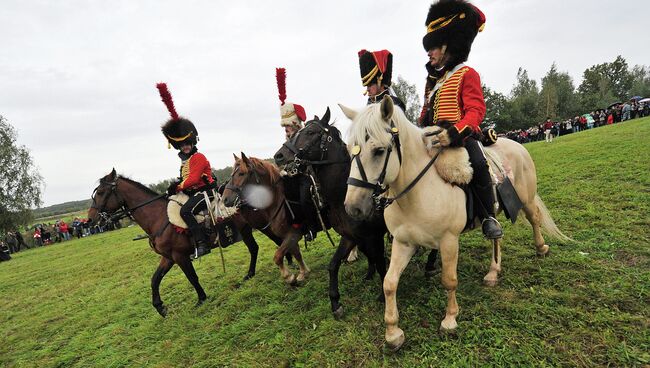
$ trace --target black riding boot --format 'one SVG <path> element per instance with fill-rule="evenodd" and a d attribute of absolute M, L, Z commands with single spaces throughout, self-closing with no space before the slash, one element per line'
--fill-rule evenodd
<path fill-rule="evenodd" d="M 475 190 L 483 208 L 480 210 L 481 214 L 482 229 L 484 236 L 488 239 L 498 239 L 503 237 L 503 232 L 499 223 L 495 218 L 494 207 L 495 200 L 493 188 L 491 184 L 485 186 L 475 185 Z"/>
<path fill-rule="evenodd" d="M 188 224 L 190 232 L 191 232 L 196 244 L 196 251 L 193 258 L 197 258 L 207 254 L 211 252 L 208 242 L 204 233 L 200 225 L 196 224 L 190 225 Z"/>
<path fill-rule="evenodd" d="M 503 232 L 500 225 L 495 217 L 495 198 L 492 180 L 487 161 L 479 142 L 471 137 L 466 140 L 465 145 L 470 157 L 470 161 L 474 172 L 474 176 L 471 183 L 480 202 L 478 208 L 480 217 L 482 224 L 482 230 L 486 238 L 491 239 L 497 239 L 503 237 Z"/>

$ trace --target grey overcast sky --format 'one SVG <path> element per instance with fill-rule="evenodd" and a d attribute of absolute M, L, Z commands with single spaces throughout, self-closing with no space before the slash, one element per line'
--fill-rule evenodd
<path fill-rule="evenodd" d="M 232 153 L 243 151 L 251 156 L 270 157 L 282 142 L 274 67 L 287 67 L 287 100 L 304 105 L 309 116 L 322 115 L 328 105 L 344 132 L 348 122 L 335 105 L 339 102 L 355 108 L 365 104 L 357 63 L 357 51 L 363 47 L 370 50 L 389 49 L 394 55 L 394 79 L 400 75 L 423 90 L 426 56 L 421 43 L 429 0 L 382 1 L 374 0 L 337 1 L 153 1 L 64 1 L 3 0 L 0 15 L 0 112 L 19 132 L 18 142 L 28 147 L 45 180 L 44 206 L 89 197 L 98 179 L 114 167 L 121 173 L 146 184 L 177 176 L 180 162 L 174 150 L 168 150 L 159 126 L 169 117 L 154 84 L 167 81 L 179 113 L 193 120 L 199 131 L 199 147 L 216 169 L 232 164 Z M 647 1 L 507 0 L 473 0 L 487 17 L 485 31 L 477 35 L 468 64 L 477 69 L 484 83 L 501 93 L 509 93 L 519 66 L 525 67 L 538 82 L 554 61 L 579 84 L 583 69 L 624 55 L 630 65 L 650 63 L 650 52 L 640 36 L 646 37 L 650 5 Z"/>

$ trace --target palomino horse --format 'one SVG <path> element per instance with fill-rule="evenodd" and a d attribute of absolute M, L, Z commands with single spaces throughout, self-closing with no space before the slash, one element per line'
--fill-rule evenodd
<path fill-rule="evenodd" d="M 241 159 L 235 156 L 235 162 L 230 180 L 226 185 L 223 195 L 225 205 L 230 207 L 236 204 L 242 217 L 254 228 L 259 230 L 268 236 L 283 239 L 274 256 L 274 263 L 279 267 L 281 276 L 287 284 L 294 284 L 304 281 L 310 270 L 306 265 L 303 260 L 298 243 L 302 235 L 299 229 L 293 227 L 291 223 L 291 210 L 284 196 L 284 186 L 278 168 L 273 164 L 253 157 L 249 158 L 243 152 Z M 288 267 L 284 263 L 284 258 L 289 252 L 299 263 L 299 273 L 297 277 L 289 271 Z"/>
<path fill-rule="evenodd" d="M 320 189 L 320 195 L 326 205 L 322 214 L 327 217 L 327 221 L 341 236 L 339 245 L 328 266 L 330 278 L 329 291 L 332 312 L 337 319 L 343 315 L 343 307 L 340 302 L 340 296 L 338 282 L 338 274 L 342 261 L 346 258 L 356 243 L 368 259 L 369 269 L 366 279 L 372 278 L 375 268 L 378 272 L 382 284 L 386 271 L 386 264 L 384 254 L 384 236 L 387 231 L 383 217 L 380 212 L 367 221 L 359 221 L 352 218 L 345 212 L 344 203 L 347 187 L 346 182 L 350 169 L 350 159 L 345 145 L 337 128 L 329 124 L 330 112 L 329 107 L 322 119 L 316 118 L 306 123 L 302 129 L 275 154 L 274 158 L 277 165 L 284 165 L 286 169 L 293 167 L 302 175 L 306 175 L 305 171 L 313 172 Z"/>
<path fill-rule="evenodd" d="M 95 223 L 100 220 L 118 212 L 130 215 L 147 234 L 152 249 L 161 256 L 160 263 L 153 275 L 151 280 L 152 298 L 152 304 L 161 316 L 166 317 L 167 309 L 160 297 L 159 288 L 161 281 L 174 264 L 178 264 L 196 291 L 198 296 L 197 306 L 202 304 L 206 300 L 207 296 L 203 289 L 190 259 L 190 255 L 194 253 L 194 248 L 187 235 L 176 232 L 170 224 L 167 214 L 167 201 L 164 195 L 160 195 L 142 184 L 116 174 L 115 168 L 112 172 L 100 179 L 100 184 L 94 189 L 92 206 L 88 213 L 88 218 Z M 251 255 L 249 270 L 244 280 L 254 276 L 257 256 L 259 247 L 252 235 L 252 228 L 236 215 L 235 224 L 240 233 Z"/>
<path fill-rule="evenodd" d="M 400 348 L 405 339 L 404 333 L 398 326 L 398 315 L 396 293 L 400 276 L 419 245 L 428 248 L 438 248 L 441 254 L 442 266 L 442 283 L 447 292 L 448 299 L 445 317 L 441 323 L 441 330 L 446 331 L 454 330 L 457 326 L 456 317 L 459 310 L 456 299 L 459 236 L 466 226 L 465 194 L 462 189 L 443 181 L 435 169 L 429 169 L 434 159 L 429 155 L 423 141 L 422 130 L 409 122 L 400 109 L 395 109 L 391 98 L 384 98 L 380 104 L 370 105 L 358 113 L 342 106 L 344 112 L 353 122 L 348 143 L 353 160 L 345 204 L 347 212 L 356 218 L 366 218 L 379 199 L 379 194 L 386 190 L 384 197 L 385 208 L 384 215 L 388 229 L 394 237 L 389 268 L 384 280 L 386 333 L 385 338 L 389 347 L 395 350 Z M 561 239 L 568 239 L 557 227 L 536 191 L 536 173 L 533 161 L 523 146 L 511 140 L 501 138 L 486 150 L 492 150 L 502 158 L 503 166 L 511 169 L 508 174 L 522 203 L 525 214 L 532 226 L 537 254 L 544 255 L 549 251 L 539 228 L 544 228 L 548 235 Z M 501 266 L 499 242 L 494 243 L 490 271 L 485 279 L 489 283 L 496 282 Z"/>

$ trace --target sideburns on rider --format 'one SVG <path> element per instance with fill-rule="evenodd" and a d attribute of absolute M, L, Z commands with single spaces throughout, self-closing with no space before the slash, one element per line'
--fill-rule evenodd
<path fill-rule="evenodd" d="M 471 183 L 480 202 L 478 207 L 484 235 L 489 239 L 501 238 L 503 233 L 499 223 L 495 218 L 495 194 L 492 179 L 480 139 L 481 132 L 479 127 L 484 117 L 486 109 L 479 74 L 472 68 L 464 64 L 467 59 L 475 36 L 484 28 L 485 16 L 478 8 L 464 1 L 458 0 L 436 2 L 430 7 L 426 22 L 427 32 L 423 39 L 423 45 L 429 59 L 425 66 L 428 72 L 425 94 L 425 102 L 418 124 L 425 129 L 425 139 L 429 146 L 454 147 L 463 146 L 467 149 L 474 174 Z M 434 135 L 426 134 L 438 132 L 442 128 L 443 130 Z"/>
<path fill-rule="evenodd" d="M 180 173 L 178 180 L 171 183 L 167 191 L 170 196 L 182 192 L 189 196 L 188 201 L 181 207 L 180 214 L 187 225 L 196 245 L 194 259 L 210 253 L 209 240 L 194 216 L 201 211 L 207 209 L 206 197 L 204 193 L 208 193 L 209 199 L 212 199 L 212 191 L 207 189 L 213 188 L 214 182 L 210 164 L 206 157 L 198 151 L 196 146 L 198 139 L 198 131 L 191 121 L 177 115 L 171 96 L 164 83 L 159 83 L 158 87 L 160 94 L 170 113 L 171 117 L 162 127 L 162 131 L 168 142 L 168 146 L 172 146 L 179 151 L 178 155 L 181 160 Z"/>

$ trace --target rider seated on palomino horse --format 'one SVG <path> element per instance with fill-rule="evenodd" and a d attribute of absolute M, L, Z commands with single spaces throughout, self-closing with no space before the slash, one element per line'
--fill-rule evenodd
<path fill-rule="evenodd" d="M 481 131 L 479 126 L 484 117 L 486 110 L 479 74 L 472 68 L 464 64 L 468 57 L 474 37 L 484 28 L 485 16 L 477 7 L 461 0 L 441 0 L 431 5 L 426 21 L 427 32 L 423 39 L 423 46 L 429 57 L 426 67 L 428 74 L 425 90 L 425 101 L 418 124 L 425 129 L 425 139 L 428 147 L 454 147 L 463 146 L 467 149 L 474 174 L 471 184 L 479 201 L 478 211 L 484 235 L 489 239 L 497 239 L 503 236 L 501 226 L 495 218 L 495 193 L 492 178 L 481 142 Z"/>
<path fill-rule="evenodd" d="M 194 215 L 207 208 L 205 192 L 211 201 L 213 194 L 211 189 L 215 186 L 215 181 L 212 176 L 211 167 L 207 159 L 203 154 L 198 152 L 196 145 L 198 140 L 198 131 L 191 121 L 178 115 L 175 109 L 171 95 L 165 83 L 159 83 L 157 87 L 171 117 L 162 127 L 162 131 L 168 142 L 168 147 L 172 146 L 179 151 L 178 155 L 181 160 L 180 177 L 169 185 L 167 192 L 170 196 L 182 192 L 190 197 L 186 203 L 181 207 L 180 214 L 182 218 L 187 224 L 196 246 L 194 258 L 210 253 L 210 247 L 207 238 Z"/>
<path fill-rule="evenodd" d="M 299 199 L 302 211 L 302 231 L 306 241 L 310 241 L 314 240 L 319 229 L 316 211 L 312 198 L 311 190 L 312 184 L 311 180 L 307 175 L 301 174 L 290 178 L 285 176 L 284 178 L 287 190 L 287 196 L 290 198 L 291 187 L 298 187 Z M 276 68 L 276 77 L 279 95 L 281 118 L 280 124 L 284 128 L 286 140 L 289 141 L 295 136 L 297 132 L 303 128 L 306 120 L 306 114 L 305 110 L 301 105 L 289 102 L 285 102 L 286 98 L 286 72 L 285 68 Z"/>
<path fill-rule="evenodd" d="M 399 106 L 404 111 L 406 110 L 404 102 L 395 95 L 391 89 L 392 65 L 393 55 L 387 50 L 374 51 L 372 52 L 363 49 L 358 52 L 361 77 L 363 86 L 367 88 L 364 94 L 368 96 L 367 105 L 380 102 L 385 94 L 391 97 L 395 105 Z"/>

